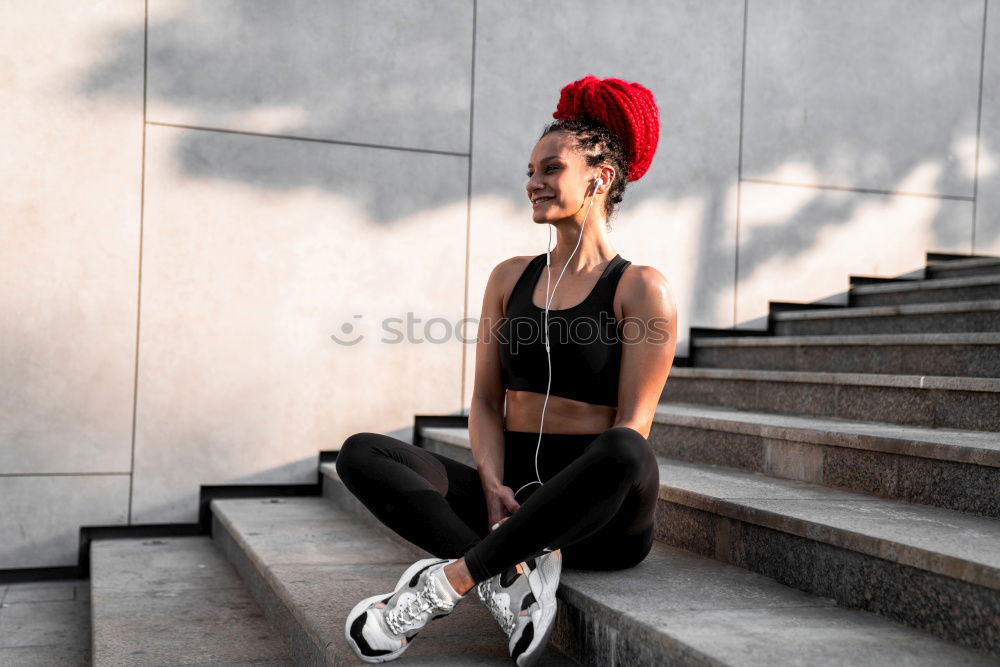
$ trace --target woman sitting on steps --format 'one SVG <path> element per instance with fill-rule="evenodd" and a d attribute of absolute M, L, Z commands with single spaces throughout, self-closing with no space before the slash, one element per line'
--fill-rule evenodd
<path fill-rule="evenodd" d="M 667 279 L 654 267 L 632 265 L 611 247 L 608 222 L 628 182 L 640 179 L 650 165 L 658 142 L 659 115 L 652 93 L 638 84 L 589 76 L 563 87 L 556 113 L 531 152 L 526 189 L 535 223 L 556 231 L 557 241 L 550 254 L 506 259 L 494 268 L 485 287 L 468 432 L 477 469 L 379 433 L 357 433 L 346 439 L 335 463 L 343 483 L 381 522 L 436 557 L 417 561 L 402 574 L 394 590 L 360 600 L 345 620 L 345 636 L 356 654 L 365 662 L 384 662 L 400 656 L 426 622 L 446 615 L 473 587 L 507 634 L 510 655 L 518 665 L 530 665 L 540 657 L 551 633 L 556 611 L 556 590 L 562 568 L 619 569 L 637 566 L 652 548 L 654 511 L 659 487 L 658 467 L 648 439 L 657 403 L 674 359 L 677 312 Z"/>

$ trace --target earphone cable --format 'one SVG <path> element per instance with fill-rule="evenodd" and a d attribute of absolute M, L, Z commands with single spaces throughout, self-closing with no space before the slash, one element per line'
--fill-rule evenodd
<path fill-rule="evenodd" d="M 551 282 L 548 258 L 551 251 L 551 245 L 552 225 L 549 226 L 549 244 L 547 252 L 547 268 L 546 273 L 547 281 L 545 306 L 543 316 L 543 330 L 548 366 L 548 379 L 547 388 L 540 420 L 540 428 L 534 463 L 536 474 L 536 480 L 529 482 L 518 489 L 514 494 L 515 495 L 525 488 L 533 484 L 545 485 L 540 478 L 538 462 L 544 424 L 544 417 L 551 388 L 552 374 L 552 367 L 548 331 L 548 314 L 554 294 L 570 260 L 580 245 L 587 220 L 594 201 L 593 194 L 597 194 L 595 185 L 581 228 L 577 243 L 573 251 L 564 264 L 550 295 L 549 288 Z"/>

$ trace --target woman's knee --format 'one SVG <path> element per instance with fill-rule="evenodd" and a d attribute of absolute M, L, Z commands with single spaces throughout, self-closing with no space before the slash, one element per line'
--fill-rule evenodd
<path fill-rule="evenodd" d="M 335 466 L 338 475 L 343 479 L 350 477 L 353 472 L 361 466 L 371 452 L 373 442 L 371 436 L 376 434 L 365 432 L 359 432 L 348 437 L 343 443 L 337 455 Z"/>
<path fill-rule="evenodd" d="M 650 451 L 650 446 L 647 440 L 637 431 L 628 427 L 620 426 L 608 429 L 596 438 L 591 445 L 595 452 L 600 455 L 603 463 L 614 467 L 627 475 L 637 476 L 648 462 Z"/>

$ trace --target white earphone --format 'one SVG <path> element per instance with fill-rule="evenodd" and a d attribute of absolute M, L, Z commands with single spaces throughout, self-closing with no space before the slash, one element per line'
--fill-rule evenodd
<path fill-rule="evenodd" d="M 599 175 L 594 182 L 594 186 L 578 239 L 576 246 L 564 265 L 559 275 L 550 295 L 548 290 L 550 282 L 550 272 L 546 270 L 547 282 L 543 329 L 545 336 L 545 348 L 547 357 L 549 374 L 547 388 L 540 420 L 540 426 L 538 443 L 536 447 L 535 462 L 536 480 L 527 483 L 514 492 L 515 497 L 521 490 L 533 484 L 545 485 L 540 478 L 540 473 L 538 467 L 538 457 L 540 450 L 544 420 L 544 416 L 551 387 L 552 369 L 548 332 L 548 314 L 552 299 L 559 282 L 568 265 L 570 260 L 578 248 L 582 239 L 583 233 L 597 189 L 604 184 L 603 178 Z M 551 266 L 550 254 L 552 241 L 551 236 L 553 226 L 549 225 L 549 244 L 546 254 L 546 267 Z"/>

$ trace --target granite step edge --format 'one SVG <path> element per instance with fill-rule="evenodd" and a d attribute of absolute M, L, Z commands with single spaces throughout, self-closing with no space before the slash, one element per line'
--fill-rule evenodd
<path fill-rule="evenodd" d="M 654 418 L 654 427 L 658 424 L 727 432 L 764 438 L 856 449 L 960 463 L 1000 467 L 1000 439 L 992 432 L 914 426 L 838 418 L 759 412 L 680 402 L 658 404 Z"/>
<path fill-rule="evenodd" d="M 875 294 L 959 288 L 966 287 L 975 287 L 985 285 L 1000 284 L 1000 275 L 990 275 L 944 278 L 935 278 L 907 281 L 859 285 L 851 288 L 851 293 L 855 295 Z"/>
<path fill-rule="evenodd" d="M 876 347 L 917 345 L 924 346 L 1000 346 L 1000 332 L 973 332 L 969 333 L 915 333 L 893 334 L 819 334 L 786 336 L 718 337 L 698 338 L 693 342 L 694 346 L 704 348 L 727 347 Z"/>
<path fill-rule="evenodd" d="M 788 322 L 808 320 L 846 319 L 945 314 L 967 312 L 983 312 L 1000 311 L 1000 300 L 985 300 L 940 302 L 867 306 L 854 306 L 780 311 L 772 313 L 772 318 L 776 321 Z"/>
<path fill-rule="evenodd" d="M 900 374 L 862 373 L 843 373 L 824 371 L 800 371 L 688 367 L 675 366 L 670 372 L 670 378 L 717 380 L 745 380 L 763 382 L 780 382 L 808 384 L 879 386 L 908 389 L 968 391 L 979 392 L 1000 393 L 1000 379 L 994 378 Z"/>
<path fill-rule="evenodd" d="M 764 478 L 763 484 L 793 488 L 802 485 L 807 494 L 816 493 L 816 497 L 756 498 L 729 498 L 670 483 L 661 483 L 659 496 L 661 500 L 800 537 L 995 591 L 1000 591 L 1000 568 L 987 557 L 1000 552 L 1000 534 L 996 520 L 937 507 L 914 504 L 821 486 L 808 482 L 772 477 L 763 473 L 748 472 L 711 465 L 659 458 L 662 478 L 669 471 L 684 468 L 724 470 L 726 476 Z M 959 527 L 963 520 L 971 526 L 978 526 L 996 546 L 966 556 L 942 551 L 924 540 L 895 537 L 881 526 L 851 529 L 824 517 L 838 509 L 849 509 L 861 516 L 880 512 L 887 516 L 897 512 L 909 520 L 933 522 L 937 518 L 941 526 L 950 528 L 957 538 L 964 530 Z M 782 504 L 794 506 L 782 508 Z"/>
<path fill-rule="evenodd" d="M 936 261 L 927 264 L 925 270 L 939 271 L 958 270 L 973 268 L 992 267 L 997 267 L 1000 271 L 1000 257 L 986 256 L 981 257 L 972 257 L 964 259 L 958 259 L 946 261 Z"/>

